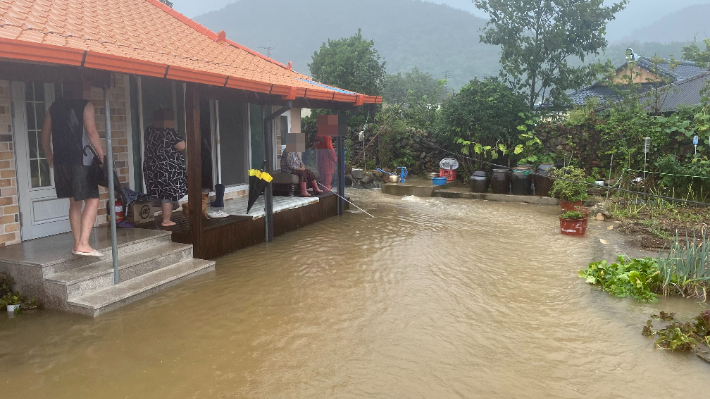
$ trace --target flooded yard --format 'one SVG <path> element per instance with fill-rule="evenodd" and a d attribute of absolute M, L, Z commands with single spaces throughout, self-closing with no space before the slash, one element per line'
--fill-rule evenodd
<path fill-rule="evenodd" d="M 593 260 L 611 259 L 625 250 L 607 222 L 591 222 L 587 238 L 560 236 L 554 207 L 461 200 L 387 197 L 376 191 L 352 191 L 352 199 L 376 218 L 355 211 L 277 238 L 274 243 L 255 246 L 218 260 L 216 271 L 95 319 L 47 310 L 0 318 L 0 396 L 8 398 L 305 398 L 674 398 L 701 397 L 710 392 L 710 366 L 693 356 L 654 349 L 651 341 L 640 333 L 650 313 L 665 310 L 692 317 L 705 307 L 693 300 L 663 299 L 657 304 L 640 304 L 631 299 L 617 299 L 579 280 L 576 272 Z"/>

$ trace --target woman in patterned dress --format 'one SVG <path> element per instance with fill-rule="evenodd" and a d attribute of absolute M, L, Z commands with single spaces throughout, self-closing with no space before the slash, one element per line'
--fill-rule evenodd
<path fill-rule="evenodd" d="M 154 125 L 146 127 L 144 157 L 144 175 L 147 193 L 152 199 L 161 203 L 162 213 L 162 226 L 167 227 L 176 225 L 171 220 L 173 205 L 187 194 L 187 176 L 184 156 L 182 152 L 186 146 L 185 141 L 180 137 L 175 129 L 174 112 L 170 110 L 159 110 L 154 113 Z"/>

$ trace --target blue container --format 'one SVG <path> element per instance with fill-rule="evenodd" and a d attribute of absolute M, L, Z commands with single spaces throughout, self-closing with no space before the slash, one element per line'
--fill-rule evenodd
<path fill-rule="evenodd" d="M 447 178 L 445 177 L 436 177 L 432 178 L 433 185 L 438 186 L 442 186 L 447 184 Z"/>

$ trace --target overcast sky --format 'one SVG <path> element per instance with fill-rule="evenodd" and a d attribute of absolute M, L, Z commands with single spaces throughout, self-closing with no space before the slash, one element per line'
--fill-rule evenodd
<path fill-rule="evenodd" d="M 611 23 L 608 29 L 611 40 L 618 39 L 628 34 L 635 29 L 648 25 L 666 15 L 693 4 L 709 4 L 710 0 L 630 0 L 629 4 L 625 10 L 617 16 L 617 20 Z M 172 0 L 175 9 L 189 17 L 193 17 L 211 11 L 220 9 L 236 0 Z M 466 10 L 482 17 L 486 16 L 474 7 L 471 0 L 426 0 L 436 3 L 448 4 L 453 7 Z M 605 0 L 609 3 L 619 0 Z M 340 0 L 344 1 L 354 1 L 352 0 Z"/>

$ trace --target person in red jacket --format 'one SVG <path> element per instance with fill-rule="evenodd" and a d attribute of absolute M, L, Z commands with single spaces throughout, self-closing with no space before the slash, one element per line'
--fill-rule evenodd
<path fill-rule="evenodd" d="M 324 187 L 326 191 L 331 191 L 332 176 L 335 171 L 334 166 L 337 160 L 336 153 L 333 146 L 332 139 L 330 136 L 318 136 L 316 140 L 316 145 L 317 165 L 320 176 L 321 183 Z"/>

